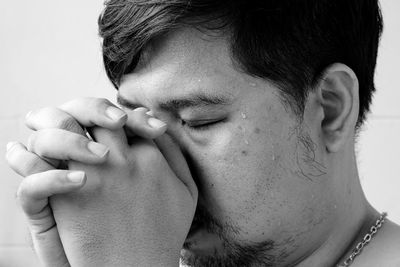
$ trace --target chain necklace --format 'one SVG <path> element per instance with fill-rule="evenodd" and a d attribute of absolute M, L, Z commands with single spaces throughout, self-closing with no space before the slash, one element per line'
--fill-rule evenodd
<path fill-rule="evenodd" d="M 377 220 L 376 219 L 375 225 L 371 226 L 369 233 L 366 234 L 362 240 L 356 246 L 353 250 L 349 257 L 341 264 L 337 265 L 337 267 L 347 267 L 351 265 L 355 258 L 357 256 L 361 253 L 363 248 L 370 242 L 373 237 L 382 226 L 385 221 L 387 214 L 386 212 L 383 212 Z"/>

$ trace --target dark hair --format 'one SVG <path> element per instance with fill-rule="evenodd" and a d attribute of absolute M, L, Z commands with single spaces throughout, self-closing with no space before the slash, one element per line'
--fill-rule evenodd
<path fill-rule="evenodd" d="M 350 67 L 358 77 L 360 89 L 360 110 L 357 126 L 361 125 L 369 109 L 374 88 L 374 74 L 379 40 L 382 29 L 382 18 L 378 0 L 260 0 L 256 1 L 242 0 L 112 0 L 105 2 L 105 8 L 99 19 L 99 27 L 100 35 L 103 39 L 103 58 L 107 75 L 117 89 L 121 78 L 125 73 L 133 72 L 143 50 L 153 39 L 180 27 L 190 26 L 208 29 L 228 29 L 231 46 L 232 60 L 246 73 L 270 80 L 281 89 L 283 100 L 288 103 L 295 113 L 299 115 L 303 113 L 305 100 L 309 91 L 313 88 L 323 73 L 324 69 L 333 63 L 340 62 Z"/>

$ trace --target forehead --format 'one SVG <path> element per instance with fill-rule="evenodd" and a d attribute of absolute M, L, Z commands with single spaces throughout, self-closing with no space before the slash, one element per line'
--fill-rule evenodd
<path fill-rule="evenodd" d="M 228 84 L 236 84 L 238 79 L 238 73 L 233 66 L 229 50 L 229 41 L 223 36 L 217 36 L 191 28 L 185 28 L 177 30 L 155 40 L 145 49 L 141 61 L 133 73 L 125 75 L 122 79 L 119 90 L 121 95 L 130 99 L 142 96 L 151 99 L 169 96 L 194 93 L 194 91 L 199 92 L 208 93 L 207 90 L 211 90 L 215 93 L 231 93 Z"/>
<path fill-rule="evenodd" d="M 174 65 L 176 71 L 194 71 L 197 66 L 206 65 L 210 66 L 218 62 L 224 65 L 231 64 L 229 53 L 229 44 L 224 35 L 220 34 L 220 35 L 207 31 L 202 31 L 188 27 L 173 31 L 168 34 L 155 39 L 149 45 L 144 51 L 143 62 L 136 71 L 137 72 L 148 70 L 154 70 L 156 64 L 161 65 L 167 64 Z"/>

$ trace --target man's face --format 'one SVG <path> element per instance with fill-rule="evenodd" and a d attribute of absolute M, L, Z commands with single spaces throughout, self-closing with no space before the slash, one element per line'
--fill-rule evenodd
<path fill-rule="evenodd" d="M 304 121 L 300 123 L 288 106 L 284 105 L 277 87 L 267 80 L 253 77 L 244 73 L 234 66 L 229 53 L 229 44 L 225 38 L 211 37 L 196 30 L 187 29 L 177 31 L 162 39 L 157 40 L 148 48 L 143 61 L 134 73 L 124 76 L 119 91 L 120 96 L 134 103 L 152 109 L 156 116 L 168 124 L 168 132 L 178 143 L 186 155 L 199 191 L 198 209 L 190 232 L 184 245 L 182 256 L 187 263 L 200 266 L 235 266 L 280 264 L 297 261 L 304 254 L 313 251 L 327 235 L 335 205 L 331 200 L 332 183 L 325 173 L 324 148 L 319 139 L 319 128 L 315 127 L 313 117 L 307 115 L 307 105 Z"/>

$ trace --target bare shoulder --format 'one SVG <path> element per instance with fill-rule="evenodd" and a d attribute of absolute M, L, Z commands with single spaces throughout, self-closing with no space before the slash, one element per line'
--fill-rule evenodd
<path fill-rule="evenodd" d="M 364 267 L 375 266 L 396 267 L 400 267 L 400 225 L 397 224 L 389 220 L 387 220 L 382 227 L 373 238 L 370 242 L 364 249 L 361 254 L 357 257 L 354 263 L 354 267 L 362 266 Z"/>

